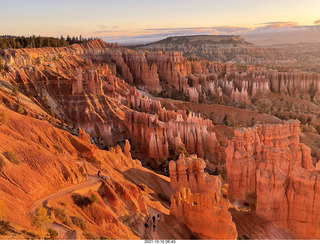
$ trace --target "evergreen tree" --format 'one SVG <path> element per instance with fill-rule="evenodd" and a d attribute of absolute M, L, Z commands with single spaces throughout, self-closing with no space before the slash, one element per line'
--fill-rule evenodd
<path fill-rule="evenodd" d="M 92 40 L 92 38 L 88 39 L 84 38 L 80 35 L 79 37 L 72 37 L 72 38 L 68 35 L 66 40 L 62 35 L 60 38 L 50 37 L 45 37 L 37 36 L 37 37 L 33 35 L 33 36 L 28 37 L 20 36 L 0 36 L 0 49 L 5 49 L 26 48 L 31 48 L 52 47 L 61 47 L 71 45 L 77 43 L 81 43 Z"/>
<path fill-rule="evenodd" d="M 69 46 L 71 43 L 71 39 L 69 35 L 68 34 L 66 40 L 68 44 Z"/>

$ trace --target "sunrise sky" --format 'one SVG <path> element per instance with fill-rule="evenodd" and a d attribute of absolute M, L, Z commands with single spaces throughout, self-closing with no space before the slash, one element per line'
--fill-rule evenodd
<path fill-rule="evenodd" d="M 320 0 L 267 0 L 257 0 L 253 1 L 243 0 L 166 0 L 156 1 L 150 0 L 146 1 L 120 0 L 116 1 L 100 0 L 32 0 L 24 1 L 15 0 L 5 1 L 1 0 L 0 29 L 0 35 L 42 35 L 49 36 L 72 35 L 81 35 L 85 37 L 100 37 L 109 42 L 144 42 L 157 40 L 168 36 L 177 35 L 206 34 L 239 34 L 257 32 L 266 32 L 272 30 L 283 30 L 320 24 Z"/>

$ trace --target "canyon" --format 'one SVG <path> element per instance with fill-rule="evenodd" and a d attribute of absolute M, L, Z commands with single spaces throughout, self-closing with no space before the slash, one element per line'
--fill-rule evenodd
<path fill-rule="evenodd" d="M 295 70 L 289 63 L 257 65 L 219 62 L 185 57 L 175 45 L 165 51 L 150 46 L 151 51 L 130 49 L 114 44 L 107 44 L 100 39 L 67 47 L 0 50 L 5 69 L 0 72 L 0 153 L 1 165 L 0 198 L 8 207 L 8 219 L 20 236 L 9 235 L 5 238 L 28 238 L 21 230 L 33 230 L 30 213 L 36 205 L 44 205 L 54 222 L 50 227 L 57 230 L 61 239 L 87 239 L 107 237 L 113 239 L 240 239 L 247 238 L 254 239 L 319 239 L 319 172 L 320 158 L 317 145 L 320 104 L 320 77 L 318 73 Z M 241 38 L 221 39 L 228 45 L 235 44 L 244 49 L 240 53 L 250 56 L 257 51 Z M 155 233 L 144 226 L 150 214 L 161 213 L 161 220 Z M 95 202 L 84 206 L 76 205 L 75 193 L 86 199 L 96 198 Z M 250 226 L 244 231 L 243 215 L 260 222 Z M 15 164 L 5 157 L 6 152 L 12 152 L 20 159 L 20 164 Z M 71 224 L 66 219 L 82 218 L 87 228 Z M 63 209 L 66 217 L 62 219 L 57 209 Z M 274 51 L 275 59 L 281 60 L 281 53 Z M 222 48 L 224 55 L 234 51 Z M 103 179 L 95 175 L 101 170 Z"/>

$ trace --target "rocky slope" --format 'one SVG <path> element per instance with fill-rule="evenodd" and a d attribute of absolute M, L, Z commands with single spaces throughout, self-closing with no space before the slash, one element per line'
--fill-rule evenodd
<path fill-rule="evenodd" d="M 8 207 L 9 215 L 9 220 L 26 228 L 30 228 L 30 219 L 29 210 L 32 204 L 35 200 L 40 198 L 59 189 L 84 182 L 88 179 L 87 167 L 91 167 L 95 166 L 103 171 L 106 176 L 112 177 L 113 180 L 109 183 L 113 186 L 116 184 L 124 189 L 131 188 L 131 193 L 125 196 L 120 196 L 117 201 L 121 202 L 124 207 L 128 205 L 137 204 L 137 210 L 146 216 L 146 207 L 144 202 L 138 193 L 141 191 L 137 186 L 125 181 L 121 175 L 114 170 L 116 169 L 124 171 L 130 168 L 137 168 L 141 167 L 141 163 L 132 159 L 123 154 L 120 148 L 113 149 L 108 152 L 100 150 L 89 142 L 88 138 L 91 138 L 84 132 L 80 132 L 80 138 L 77 138 L 66 132 L 58 129 L 52 126 L 47 122 L 41 121 L 23 116 L 2 107 L 1 108 L 8 116 L 8 123 L 0 125 L 0 131 L 2 143 L 0 147 L 2 164 L 1 173 L 1 199 L 5 202 Z M 101 224 L 98 220 L 93 221 L 91 230 L 97 234 L 110 236 L 113 238 L 138 238 L 127 227 L 117 220 L 118 216 L 113 214 L 107 219 L 113 218 L 112 222 L 107 222 L 105 228 L 97 232 L 96 227 Z M 18 163 L 6 157 L 8 151 L 15 155 L 20 162 Z M 119 230 L 123 232 L 117 236 L 112 234 L 114 225 L 118 225 Z M 116 214 L 129 214 L 116 207 L 120 211 Z M 108 183 L 103 182 L 102 186 Z"/>
<path fill-rule="evenodd" d="M 21 115 L 7 109 L 0 105 L 1 110 L 6 113 L 8 120 L 0 125 L 0 134 L 2 141 L 0 148 L 1 171 L 0 184 L 0 198 L 8 207 L 8 214 L 7 219 L 14 228 L 14 234 L 0 237 L 7 239 L 23 239 L 30 238 L 27 233 L 38 233 L 31 225 L 31 218 L 36 207 L 43 204 L 54 221 L 50 228 L 58 230 L 59 238 L 74 239 L 87 239 L 98 238 L 102 236 L 114 239 L 134 239 L 149 238 L 145 233 L 144 222 L 149 214 L 147 206 L 152 206 L 167 213 L 169 207 L 159 207 L 163 201 L 157 194 L 170 195 L 171 193 L 167 177 L 160 176 L 142 167 L 140 161 L 131 158 L 129 142 L 127 140 L 123 150 L 118 146 L 107 151 L 100 150 L 94 145 L 90 143 L 90 137 L 84 130 L 80 129 L 78 138 L 67 132 L 54 127 L 47 122 Z M 6 158 L 8 150 L 17 157 L 19 162 Z M 104 179 L 100 180 L 96 175 L 97 170 L 101 170 Z M 83 224 L 79 225 L 74 219 L 82 219 Z M 179 233 L 179 230 L 171 229 L 172 233 Z M 89 203 L 95 194 L 95 202 Z M 147 183 L 156 180 L 157 184 Z M 77 193 L 79 198 L 74 198 Z M 156 196 L 152 196 L 156 192 Z"/>

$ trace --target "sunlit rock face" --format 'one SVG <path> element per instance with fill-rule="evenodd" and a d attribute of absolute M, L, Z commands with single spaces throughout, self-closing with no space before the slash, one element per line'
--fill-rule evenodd
<path fill-rule="evenodd" d="M 201 239 L 237 239 L 237 232 L 235 224 L 232 221 L 231 213 L 228 211 L 229 207 L 229 202 L 227 199 L 223 199 L 219 193 L 211 190 L 205 193 L 192 193 L 189 188 L 180 187 L 180 190 L 173 194 L 171 198 L 170 214 L 176 217 L 181 222 L 185 224 L 195 235 Z"/>
<path fill-rule="evenodd" d="M 312 172 L 316 169 L 312 163 L 312 159 L 310 153 L 310 148 L 299 142 L 300 127 L 298 121 L 289 121 L 285 123 L 277 125 L 258 125 L 250 129 L 236 130 L 235 135 L 226 149 L 227 179 L 229 186 L 229 190 L 228 194 L 230 199 L 244 199 L 251 194 L 256 194 L 257 198 L 256 211 L 260 216 L 273 221 L 284 227 L 288 228 L 303 238 L 308 238 L 308 231 L 315 236 L 320 236 L 313 224 L 320 216 L 317 209 L 319 190 L 317 187 L 318 175 Z M 310 214 L 302 209 L 306 208 L 311 209 Z"/>

